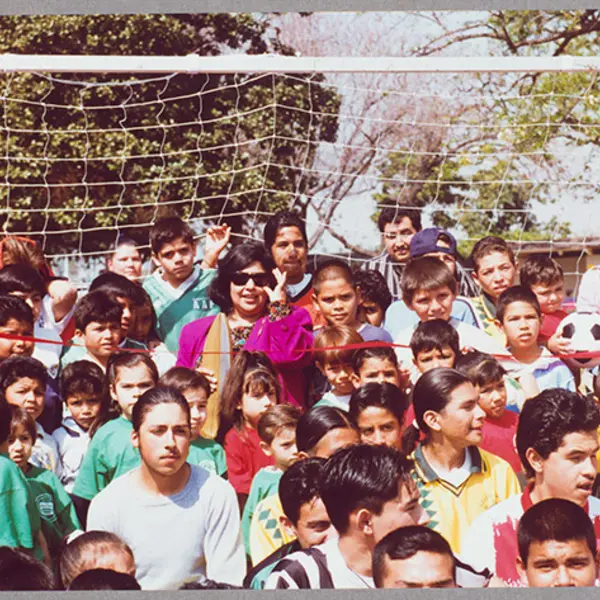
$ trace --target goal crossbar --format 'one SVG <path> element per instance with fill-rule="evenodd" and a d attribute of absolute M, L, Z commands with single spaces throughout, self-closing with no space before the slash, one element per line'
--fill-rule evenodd
<path fill-rule="evenodd" d="M 202 56 L 194 54 L 183 56 L 126 56 L 104 55 L 46 55 L 0 54 L 0 72 L 99 73 L 152 73 L 156 74 L 175 73 L 236 73 L 249 72 L 282 73 L 333 72 L 338 73 L 365 72 L 421 72 L 425 73 L 488 72 L 537 72 L 600 71 L 600 57 L 563 56 L 557 57 L 331 57 L 282 56 L 274 54 L 252 55 L 235 54 L 215 56 Z"/>

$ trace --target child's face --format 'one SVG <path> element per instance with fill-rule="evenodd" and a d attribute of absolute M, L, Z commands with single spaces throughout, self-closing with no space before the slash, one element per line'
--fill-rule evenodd
<path fill-rule="evenodd" d="M 187 242 L 182 238 L 177 238 L 173 242 L 164 244 L 158 253 L 153 255 L 153 260 L 155 264 L 163 269 L 167 279 L 179 284 L 185 280 L 192 274 L 196 252 L 196 244 Z"/>
<path fill-rule="evenodd" d="M 199 387 L 197 388 L 189 388 L 184 390 L 183 394 L 187 401 L 190 408 L 191 418 L 191 429 L 192 439 L 196 439 L 200 434 L 200 432 L 207 418 L 207 411 L 208 397 L 206 391 Z"/>
<path fill-rule="evenodd" d="M 357 292 L 353 286 L 343 278 L 337 278 L 335 279 L 327 280 L 322 283 L 319 294 L 313 295 L 313 303 L 316 309 L 319 310 L 329 325 L 345 325 L 354 326 L 356 322 L 359 302 L 359 297 Z"/>
<path fill-rule="evenodd" d="M 118 403 L 122 413 L 126 419 L 131 420 L 131 414 L 134 406 L 142 394 L 155 386 L 155 382 L 151 373 L 145 364 L 139 364 L 133 367 L 122 367 L 117 370 L 115 381 L 111 384 L 110 389 L 111 398 Z"/>
<path fill-rule="evenodd" d="M 473 277 L 480 285 L 483 291 L 495 300 L 499 297 L 501 293 L 513 285 L 517 269 L 507 253 L 498 251 L 490 254 L 480 259 L 476 269 L 473 271 Z"/>
<path fill-rule="evenodd" d="M 23 425 L 18 424 L 11 433 L 8 439 L 8 451 L 9 457 L 20 469 L 24 470 L 32 453 L 34 443 L 33 438 L 31 435 Z"/>
<path fill-rule="evenodd" d="M 482 439 L 482 427 L 486 415 L 479 405 L 479 395 L 475 387 L 470 383 L 464 383 L 453 390 L 446 406 L 439 412 L 434 413 L 437 417 L 437 430 L 456 447 L 465 448 L 472 445 L 479 445 Z"/>
<path fill-rule="evenodd" d="M 421 322 L 437 319 L 448 321 L 451 315 L 453 303 L 456 296 L 448 286 L 443 286 L 432 290 L 418 289 L 414 294 L 409 308 L 416 312 Z"/>
<path fill-rule="evenodd" d="M 304 549 L 323 543 L 329 538 L 338 535 L 332 525 L 324 504 L 320 497 L 316 497 L 301 505 L 299 512 L 298 521 L 294 526 L 285 516 L 284 519 L 292 530 L 299 542 L 301 547 Z"/>
<path fill-rule="evenodd" d="M 289 427 L 280 430 L 274 438 L 269 447 L 271 453 L 277 466 L 284 471 L 298 460 L 298 453 L 296 443 L 296 433 L 294 428 Z"/>
<path fill-rule="evenodd" d="M 498 419 L 504 414 L 507 400 L 507 393 L 503 378 L 489 383 L 482 386 L 477 386 L 479 393 L 479 404 L 486 414 L 487 418 Z"/>
<path fill-rule="evenodd" d="M 19 379 L 7 387 L 5 391 L 5 396 L 8 403 L 12 405 L 20 407 L 27 411 L 34 420 L 37 420 L 42 413 L 45 405 L 45 387 L 41 381 L 28 377 L 24 377 Z"/>
<path fill-rule="evenodd" d="M 363 361 L 358 372 L 354 378 L 354 383 L 355 387 L 359 387 L 367 383 L 388 383 L 400 387 L 399 375 L 397 367 L 392 361 L 387 358 L 374 357 L 370 357 Z"/>
<path fill-rule="evenodd" d="M 506 306 L 504 313 L 502 325 L 507 339 L 508 344 L 512 350 L 526 350 L 537 345 L 538 336 L 540 327 L 540 318 L 534 307 L 530 303 L 519 301 L 515 301 Z"/>
<path fill-rule="evenodd" d="M 87 325 L 83 334 L 83 341 L 86 348 L 89 353 L 98 358 L 105 361 L 112 354 L 116 351 L 122 336 L 121 324 L 117 322 L 102 323 L 94 321 Z"/>
<path fill-rule="evenodd" d="M 28 304 L 32 310 L 34 319 L 36 323 L 40 316 L 42 307 L 42 296 L 37 292 L 24 292 L 14 291 L 9 293 L 9 295 L 20 298 Z"/>
<path fill-rule="evenodd" d="M 23 321 L 19 321 L 11 317 L 4 325 L 0 327 L 0 361 L 14 355 L 23 356 L 31 356 L 34 349 L 34 342 L 22 340 L 5 338 L 1 336 L 6 335 L 28 337 L 33 337 L 33 324 Z"/>
<path fill-rule="evenodd" d="M 362 443 L 374 445 L 384 445 L 398 450 L 402 450 L 402 443 L 403 425 L 397 419 L 395 415 L 385 408 L 374 406 L 370 406 L 363 410 L 359 415 L 357 419 L 357 425 L 359 430 Z"/>
<path fill-rule="evenodd" d="M 243 393 L 239 408 L 241 409 L 243 418 L 245 423 L 252 428 L 256 428 L 258 421 L 264 412 L 276 404 L 277 400 L 275 390 L 271 389 L 268 391 L 255 396 L 251 391 Z"/>
<path fill-rule="evenodd" d="M 125 297 L 119 296 L 115 299 L 123 308 L 120 326 L 122 334 L 122 339 L 128 336 L 130 330 L 133 326 L 135 313 L 136 308 L 132 301 Z"/>
<path fill-rule="evenodd" d="M 456 355 L 450 346 L 445 345 L 440 348 L 434 348 L 430 350 L 418 352 L 414 360 L 415 365 L 422 374 L 434 368 L 442 367 L 453 368 L 456 360 Z"/>
<path fill-rule="evenodd" d="M 323 365 L 319 365 L 324 375 L 335 392 L 339 395 L 344 395 L 351 394 L 353 390 L 352 377 L 354 372 L 351 364 L 347 363 L 342 364 L 338 363 L 330 363 L 328 362 Z"/>
<path fill-rule="evenodd" d="M 153 322 L 152 313 L 152 308 L 150 304 L 147 303 L 142 306 L 135 308 L 133 325 L 130 329 L 130 337 L 137 340 L 144 341 L 149 337 Z"/>
<path fill-rule="evenodd" d="M 382 307 L 374 301 L 370 300 L 366 300 L 362 299 L 360 304 L 358 314 L 360 319 L 376 327 L 380 327 L 384 319 L 385 313 Z"/>
<path fill-rule="evenodd" d="M 565 297 L 564 279 L 548 284 L 535 284 L 530 287 L 536 296 L 541 308 L 541 312 L 545 314 L 550 314 L 559 310 Z"/>
<path fill-rule="evenodd" d="M 107 261 L 108 270 L 123 276 L 133 281 L 135 281 L 141 277 L 142 269 L 142 258 L 137 248 L 131 245 L 121 245 Z"/>
<path fill-rule="evenodd" d="M 301 281 L 306 271 L 307 253 L 307 246 L 305 241 L 299 228 L 294 226 L 281 227 L 277 233 L 275 240 L 271 248 L 271 253 L 276 266 L 283 272 L 287 273 L 287 280 L 291 283 L 296 283 Z"/>
<path fill-rule="evenodd" d="M 87 431 L 98 416 L 101 408 L 101 399 L 97 397 L 91 396 L 84 394 L 78 394 L 66 397 L 66 404 L 69 411 L 74 420 L 83 430 Z"/>

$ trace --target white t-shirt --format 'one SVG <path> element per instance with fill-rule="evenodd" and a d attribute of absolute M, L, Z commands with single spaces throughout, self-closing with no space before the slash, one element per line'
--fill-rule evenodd
<path fill-rule="evenodd" d="M 241 586 L 246 570 L 245 553 L 241 538 L 239 508 L 235 492 L 230 483 L 198 466 L 191 465 L 189 481 L 182 491 L 172 496 L 163 496 L 146 491 L 137 482 L 139 467 L 115 479 L 91 501 L 87 523 L 88 530 L 100 530 L 112 532 L 122 538 L 132 549 L 136 564 L 136 578 L 143 590 L 162 589 L 177 589 L 186 582 L 204 576 L 217 581 Z"/>

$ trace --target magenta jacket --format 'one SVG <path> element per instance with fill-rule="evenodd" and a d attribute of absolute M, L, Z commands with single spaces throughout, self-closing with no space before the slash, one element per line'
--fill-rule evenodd
<path fill-rule="evenodd" d="M 292 307 L 291 313 L 282 319 L 272 322 L 266 316 L 256 322 L 248 339 L 243 348 L 250 351 L 262 351 L 269 357 L 278 371 L 283 393 L 283 401 L 305 409 L 306 383 L 302 369 L 312 363 L 312 348 L 313 344 L 312 321 L 308 311 L 302 308 Z M 209 316 L 191 322 L 183 328 L 180 337 L 177 365 L 193 369 L 203 349 L 208 332 L 216 316 Z"/>

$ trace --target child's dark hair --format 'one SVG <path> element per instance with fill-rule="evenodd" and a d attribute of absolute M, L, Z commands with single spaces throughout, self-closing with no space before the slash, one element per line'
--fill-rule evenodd
<path fill-rule="evenodd" d="M 476 272 L 478 271 L 480 261 L 487 256 L 494 253 L 502 253 L 506 254 L 512 264 L 515 264 L 514 252 L 504 239 L 496 236 L 486 236 L 477 241 L 472 250 L 470 258 Z"/>
<path fill-rule="evenodd" d="M 85 571 L 77 576 L 70 584 L 68 591 L 75 591 L 82 590 L 89 591 L 112 590 L 142 590 L 136 579 L 132 575 L 115 571 L 111 569 L 98 568 Z"/>
<path fill-rule="evenodd" d="M 349 418 L 356 427 L 360 414 L 369 407 L 376 407 L 389 411 L 396 419 L 402 427 L 405 414 L 409 404 L 408 396 L 396 386 L 386 382 L 382 383 L 370 382 L 358 388 L 352 393 L 349 404 Z"/>
<path fill-rule="evenodd" d="M 110 415 L 110 396 L 109 392 L 106 388 L 106 378 L 100 367 L 96 364 L 88 360 L 79 360 L 65 366 L 60 375 L 59 383 L 60 393 L 62 400 L 66 404 L 68 399 L 77 396 L 83 396 L 87 398 L 92 398 L 100 400 L 100 409 L 97 417 L 88 430 L 90 437 L 93 437 L 99 426 L 108 420 Z"/>
<path fill-rule="evenodd" d="M 353 269 L 353 278 L 359 290 L 362 299 L 375 303 L 385 312 L 392 302 L 392 296 L 384 276 L 378 270 Z"/>
<path fill-rule="evenodd" d="M 342 279 L 350 285 L 356 290 L 356 285 L 351 268 L 347 262 L 337 258 L 333 258 L 323 261 L 317 268 L 313 276 L 313 284 L 314 294 L 318 296 L 322 286 L 325 281 L 337 279 Z"/>
<path fill-rule="evenodd" d="M 46 283 L 38 271 L 29 265 L 21 264 L 11 264 L 0 269 L 0 295 L 7 295 L 16 292 L 27 294 L 36 293 L 42 297 L 47 293 Z"/>
<path fill-rule="evenodd" d="M 38 360 L 34 358 L 26 356 L 11 356 L 0 363 L 0 393 L 4 394 L 7 388 L 19 380 L 26 378 L 30 378 L 39 382 L 45 387 L 47 385 L 48 377 L 47 371 L 44 365 Z"/>
<path fill-rule="evenodd" d="M 518 286 L 513 286 L 503 291 L 498 298 L 496 310 L 496 316 L 500 323 L 503 323 L 506 310 L 509 305 L 516 302 L 520 302 L 528 304 L 532 306 L 541 319 L 541 310 L 539 302 L 536 296 L 530 288 L 523 285 Z"/>
<path fill-rule="evenodd" d="M 386 225 L 390 223 L 392 224 L 400 222 L 403 218 L 407 217 L 410 220 L 413 227 L 417 232 L 421 230 L 421 215 L 420 211 L 396 205 L 384 207 L 379 214 L 377 223 L 379 231 L 383 232 Z"/>
<path fill-rule="evenodd" d="M 396 368 L 398 368 L 398 363 L 396 354 L 393 348 L 388 346 L 373 346 L 375 347 L 360 348 L 354 352 L 352 361 L 354 372 L 358 375 L 364 364 L 368 360 L 372 358 L 389 361 Z"/>
<path fill-rule="evenodd" d="M 314 359 L 317 364 L 322 367 L 328 364 L 333 365 L 346 364 L 351 363 L 355 350 L 346 346 L 348 346 L 362 343 L 364 341 L 361 335 L 352 327 L 345 325 L 333 325 L 320 328 L 314 338 L 313 347 Z"/>
<path fill-rule="evenodd" d="M 107 365 L 106 378 L 109 385 L 113 385 L 117 379 L 120 369 L 125 368 L 133 368 L 141 364 L 145 365 L 150 373 L 155 384 L 158 382 L 159 377 L 157 368 L 155 363 L 147 354 L 138 352 L 117 351 L 110 356 Z"/>
<path fill-rule="evenodd" d="M 94 279 L 90 285 L 89 292 L 97 290 L 101 290 L 114 299 L 121 297 L 125 298 L 138 307 L 142 306 L 145 301 L 144 289 L 139 285 L 123 276 L 113 272 L 108 271 L 101 274 Z"/>
<path fill-rule="evenodd" d="M 448 542 L 440 533 L 422 525 L 416 525 L 398 528 L 392 531 L 379 541 L 374 549 L 372 562 L 374 583 L 377 588 L 381 588 L 386 571 L 386 560 L 406 560 L 420 552 L 426 552 L 449 556 L 453 564 L 453 574 L 455 579 L 456 560 Z"/>
<path fill-rule="evenodd" d="M 108 294 L 102 290 L 98 289 L 87 294 L 78 301 L 74 312 L 75 326 L 79 331 L 84 332 L 88 325 L 93 322 L 102 323 L 115 323 L 120 325 L 122 316 L 123 308 L 117 301 Z"/>
<path fill-rule="evenodd" d="M 56 586 L 55 579 L 51 569 L 41 561 L 37 559 L 24 549 L 5 546 L 0 548 L 0 591 L 34 591 L 55 590 Z"/>
<path fill-rule="evenodd" d="M 298 407 L 287 404 L 278 404 L 269 408 L 260 418 L 257 424 L 257 432 L 261 440 L 267 444 L 270 445 L 280 432 L 286 429 L 292 429 L 295 431 L 298 421 L 302 413 Z"/>
<path fill-rule="evenodd" d="M 231 285 L 233 276 L 255 262 L 259 262 L 271 280 L 271 287 L 275 286 L 275 279 L 272 272 L 275 267 L 275 263 L 262 244 L 252 241 L 235 246 L 219 261 L 217 273 L 209 288 L 209 298 L 226 314 L 230 313 L 233 308 L 231 297 Z"/>
<path fill-rule="evenodd" d="M 205 376 L 191 369 L 185 367 L 175 366 L 170 369 L 160 377 L 158 384 L 162 386 L 171 387 L 182 393 L 190 389 L 201 389 L 206 393 L 207 397 L 210 396 L 210 385 Z"/>
<path fill-rule="evenodd" d="M 298 450 L 310 455 L 321 439 L 333 429 L 352 429 L 354 428 L 347 416 L 337 408 L 329 406 L 317 406 L 304 413 L 299 419 L 296 430 L 296 441 Z"/>
<path fill-rule="evenodd" d="M 305 504 L 310 502 L 314 499 L 320 497 L 319 485 L 319 481 L 326 459 L 315 457 L 311 457 L 299 461 L 295 463 L 286 470 L 282 476 L 279 483 L 279 496 L 284 513 L 293 524 L 297 525 L 300 515 L 301 507 Z"/>
<path fill-rule="evenodd" d="M 454 275 L 448 266 L 437 257 L 427 256 L 423 256 L 415 259 L 411 259 L 407 264 L 402 274 L 401 285 L 402 294 L 404 302 L 409 307 L 411 306 L 415 295 L 419 290 L 431 291 L 439 288 L 446 287 L 451 291 L 453 295 L 456 295 L 458 290 L 458 283 Z"/>
<path fill-rule="evenodd" d="M 104 531 L 92 531 L 85 532 L 69 542 L 63 542 L 62 550 L 59 554 L 57 569 L 57 578 L 64 589 L 68 588 L 70 584 L 80 573 L 96 567 L 98 558 L 112 551 L 124 552 L 130 556 L 133 562 L 135 558 L 130 547 L 116 534 Z"/>
<path fill-rule="evenodd" d="M 410 347 L 414 358 L 417 359 L 420 352 L 429 352 L 433 350 L 437 350 L 441 352 L 444 347 L 450 347 L 457 358 L 461 355 L 458 331 L 448 322 L 441 319 L 436 319 L 428 321 L 420 322 L 415 329 L 410 340 Z"/>
<path fill-rule="evenodd" d="M 455 365 L 456 370 L 466 375 L 475 386 L 483 387 L 492 383 L 502 380 L 506 374 L 505 370 L 499 362 L 492 356 L 475 350 L 467 353 L 458 358 Z"/>
<path fill-rule="evenodd" d="M 406 454 L 410 454 L 414 449 L 419 436 L 419 430 L 429 435 L 430 431 L 424 420 L 424 414 L 428 411 L 441 412 L 451 400 L 452 392 L 460 386 L 470 382 L 469 378 L 455 369 L 440 367 L 428 371 L 421 376 L 415 385 L 413 392 L 413 403 L 416 421 L 418 429 L 412 424 L 407 428 L 403 436 L 403 449 Z"/>
<path fill-rule="evenodd" d="M 519 456 L 527 477 L 534 477 L 534 471 L 526 456 L 527 450 L 532 447 L 543 460 L 547 459 L 551 454 L 559 449 L 563 443 L 565 436 L 571 433 L 584 432 L 595 433 L 600 425 L 600 409 L 593 399 L 582 397 L 577 393 L 557 388 L 551 388 L 543 391 L 535 397 L 524 403 L 519 418 L 516 435 L 516 445 Z"/>
<path fill-rule="evenodd" d="M 156 255 L 159 254 L 164 245 L 171 243 L 180 238 L 186 243 L 193 244 L 195 239 L 194 231 L 188 224 L 178 217 L 167 217 L 160 220 L 154 224 L 150 230 L 149 239 L 152 253 Z"/>
<path fill-rule="evenodd" d="M 8 295 L 2 295 L 0 298 L 0 326 L 5 326 L 9 320 L 13 319 L 18 322 L 22 323 L 26 323 L 33 328 L 34 324 L 34 319 L 32 310 L 26 302 L 20 298 Z"/>
<path fill-rule="evenodd" d="M 275 242 L 277 235 L 282 228 L 289 227 L 296 227 L 300 232 L 306 245 L 308 245 L 308 240 L 305 225 L 300 216 L 293 212 L 286 210 L 281 210 L 272 215 L 267 221 L 265 226 L 263 235 L 265 248 L 270 254 L 272 246 Z"/>
<path fill-rule="evenodd" d="M 228 590 L 243 589 L 243 587 L 223 582 L 219 582 L 205 577 L 196 580 L 187 582 L 180 587 L 179 590 Z"/>
<path fill-rule="evenodd" d="M 530 287 L 533 285 L 551 285 L 560 282 L 564 280 L 564 274 L 562 266 L 556 261 L 549 256 L 540 254 L 535 254 L 526 257 L 520 267 L 519 274 L 519 280 L 522 285 Z"/>
<path fill-rule="evenodd" d="M 517 540 L 520 557 L 524 565 L 527 565 L 530 547 L 533 542 L 542 543 L 548 541 L 567 542 L 571 540 L 584 540 L 595 559 L 597 555 L 597 541 L 593 523 L 585 509 L 569 500 L 558 498 L 550 498 L 538 502 L 526 510 L 519 522 L 517 530 Z"/>
<path fill-rule="evenodd" d="M 150 389 L 143 393 L 135 404 L 132 410 L 131 420 L 134 431 L 139 432 L 140 428 L 144 421 L 146 416 L 155 406 L 163 404 L 177 404 L 183 409 L 187 416 L 188 426 L 190 422 L 190 408 L 184 396 L 177 390 L 173 388 L 161 386 Z"/>
<path fill-rule="evenodd" d="M 34 420 L 28 412 L 22 408 L 17 406 L 11 406 L 10 411 L 11 415 L 10 420 L 10 430 L 9 437 L 13 437 L 15 435 L 17 426 L 22 426 L 31 436 L 33 443 L 35 443 L 37 436 L 36 424 Z"/>
<path fill-rule="evenodd" d="M 277 373 L 271 361 L 264 352 L 253 352 L 242 349 L 233 360 L 229 371 L 226 377 L 221 395 L 221 413 L 222 421 L 220 437 L 224 435 L 229 428 L 234 427 L 237 431 L 242 431 L 243 425 L 243 416 L 239 407 L 243 393 L 262 394 L 271 392 L 275 394 L 278 404 L 281 399 L 281 388 Z"/>
<path fill-rule="evenodd" d="M 337 451 L 328 459 L 323 468 L 320 479 L 320 490 L 322 499 L 332 524 L 340 534 L 344 534 L 348 528 L 350 514 L 363 507 L 375 514 L 380 514 L 385 503 L 397 498 L 400 482 L 408 484 L 411 480 L 412 463 L 401 453 L 394 449 L 384 446 L 359 444 L 346 447 Z"/>

